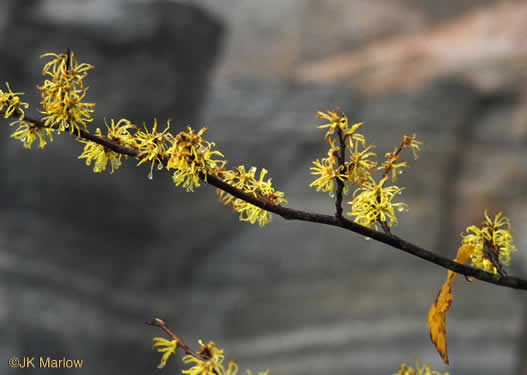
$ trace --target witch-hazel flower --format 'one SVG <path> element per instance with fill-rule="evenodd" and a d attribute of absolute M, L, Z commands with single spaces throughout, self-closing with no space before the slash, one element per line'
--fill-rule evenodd
<path fill-rule="evenodd" d="M 383 222 L 390 226 L 397 224 L 398 220 L 395 211 L 406 211 L 408 206 L 404 203 L 392 203 L 393 199 L 400 194 L 403 189 L 394 185 L 387 187 L 383 186 L 389 177 L 386 176 L 377 184 L 374 179 L 370 177 L 369 181 L 364 184 L 355 191 L 353 201 L 347 203 L 352 205 L 352 211 L 346 215 L 355 216 L 355 222 L 367 227 L 375 227 L 377 230 L 377 223 Z"/>

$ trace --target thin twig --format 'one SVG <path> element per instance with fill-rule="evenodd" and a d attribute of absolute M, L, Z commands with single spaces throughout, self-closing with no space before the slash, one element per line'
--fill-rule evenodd
<path fill-rule="evenodd" d="M 208 360 L 209 358 L 203 356 L 195 352 L 178 337 L 168 326 L 164 321 L 158 318 L 153 319 L 144 323 L 151 326 L 155 326 L 159 327 L 169 335 L 172 339 L 177 341 L 177 346 L 183 349 L 186 354 L 194 357 L 202 361 Z"/>
<path fill-rule="evenodd" d="M 69 71 L 70 70 L 72 66 L 71 55 L 71 51 L 69 47 L 65 49 L 66 61 L 66 67 Z"/>
<path fill-rule="evenodd" d="M 389 226 L 386 221 L 384 221 L 380 218 L 378 218 L 378 222 L 379 222 L 385 234 L 390 235 L 392 235 L 391 230 Z M 404 138 L 403 140 L 397 148 L 392 155 L 392 156 L 397 157 L 402 150 L 404 145 Z M 388 176 L 388 174 L 393 166 L 390 163 L 390 168 L 385 168 L 384 174 L 383 178 Z M 380 197 L 377 197 L 377 200 L 380 201 Z"/>
<path fill-rule="evenodd" d="M 337 133 L 339 145 L 339 149 L 337 154 L 337 158 L 338 164 L 337 171 L 338 171 L 345 166 L 345 148 L 346 150 L 345 138 L 341 128 L 337 126 Z M 337 184 L 336 195 L 336 202 L 335 200 L 336 211 L 335 216 L 338 218 L 342 218 L 343 207 L 342 206 L 342 202 L 344 186 L 344 182 L 339 178 L 337 176 L 336 180 Z"/>
<path fill-rule="evenodd" d="M 329 225 L 346 229 L 398 249 L 452 271 L 460 274 L 493 284 L 509 288 L 527 290 L 527 280 L 511 276 L 503 276 L 489 273 L 485 271 L 461 264 L 406 241 L 392 234 L 387 234 L 368 228 L 342 217 L 332 216 L 293 209 L 274 204 L 269 201 L 244 192 L 226 183 L 214 175 L 200 175 L 201 179 L 207 183 L 249 203 L 268 211 L 276 214 L 287 220 L 297 220 Z M 137 157 L 139 153 L 136 149 L 127 148 L 103 138 L 91 134 L 81 129 L 79 136 L 101 145 L 117 153 Z M 44 127 L 43 123 L 26 116 L 25 119 L 39 126 Z"/>
<path fill-rule="evenodd" d="M 378 220 L 381 225 L 382 228 L 385 234 L 390 235 L 392 234 L 389 226 L 386 221 L 383 221 L 383 220 L 379 218 Z"/>

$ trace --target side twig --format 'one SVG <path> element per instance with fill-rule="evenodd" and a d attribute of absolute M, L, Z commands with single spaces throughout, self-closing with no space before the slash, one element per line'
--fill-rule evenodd
<path fill-rule="evenodd" d="M 155 326 L 160 328 L 168 334 L 172 339 L 177 341 L 177 346 L 183 349 L 186 354 L 194 357 L 200 360 L 205 361 L 210 359 L 195 352 L 178 337 L 168 326 L 164 321 L 158 318 L 154 319 L 144 323 L 151 326 Z"/>
<path fill-rule="evenodd" d="M 338 169 L 340 172 L 340 168 L 344 168 L 345 162 L 345 153 L 346 147 L 345 138 L 341 128 L 337 126 L 336 130 L 339 143 L 339 147 L 337 157 L 338 165 Z M 335 216 L 339 219 L 343 219 L 342 213 L 343 211 L 342 202 L 344 186 L 344 182 L 340 178 L 336 178 L 337 185 L 336 194 L 335 207 L 336 205 L 336 212 Z"/>

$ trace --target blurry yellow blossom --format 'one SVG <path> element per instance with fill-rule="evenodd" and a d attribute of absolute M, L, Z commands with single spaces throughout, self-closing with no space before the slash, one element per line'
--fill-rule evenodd
<path fill-rule="evenodd" d="M 391 170 L 392 178 L 393 183 L 397 182 L 397 175 L 403 173 L 403 168 L 408 168 L 408 163 L 405 161 L 401 162 L 397 162 L 400 158 L 401 155 L 394 152 L 392 153 L 386 153 L 385 156 L 386 160 L 382 166 L 378 167 L 378 169 L 384 169 L 384 174 L 387 175 Z"/>
<path fill-rule="evenodd" d="M 31 148 L 32 143 L 36 140 L 37 136 L 39 140 L 39 147 L 43 149 L 47 143 L 45 139 L 44 135 L 47 135 L 52 142 L 53 140 L 52 134 L 54 129 L 40 127 L 33 123 L 25 120 L 16 120 L 9 125 L 11 126 L 18 125 L 18 129 L 10 136 L 20 141 L 24 144 L 24 148 L 32 149 Z"/>
<path fill-rule="evenodd" d="M 0 89 L 0 111 L 4 111 L 4 118 L 6 119 L 14 115 L 18 115 L 20 121 L 24 118 L 24 113 L 23 108 L 27 109 L 30 105 L 21 101 L 19 95 L 23 95 L 23 93 L 13 93 L 8 83 L 6 81 L 7 91 L 5 92 Z"/>
<path fill-rule="evenodd" d="M 236 199 L 232 204 L 233 207 L 236 212 L 240 213 L 240 221 L 247 221 L 253 224 L 257 222 L 262 227 L 272 221 L 272 217 L 271 213 L 259 207 L 255 206 L 240 199 Z"/>
<path fill-rule="evenodd" d="M 93 69 L 93 66 L 88 64 L 78 64 L 73 53 L 68 56 L 65 54 L 60 54 L 48 53 L 41 56 L 41 58 L 52 57 L 52 60 L 45 64 L 42 74 L 51 78 L 45 80 L 44 85 L 36 87 L 42 92 L 42 113 L 46 115 L 42 119 L 45 125 L 52 128 L 57 128 L 59 132 L 68 130 L 72 133 L 77 132 L 79 135 L 81 124 L 85 130 L 87 122 L 93 121 L 91 113 L 94 111 L 95 103 L 83 103 L 87 90 L 84 86 L 83 80 L 87 75 L 88 70 Z"/>
<path fill-rule="evenodd" d="M 206 345 L 199 339 L 200 349 L 197 354 L 188 354 L 183 357 L 183 362 L 192 366 L 189 368 L 181 371 L 182 374 L 195 375 L 237 375 L 239 368 L 236 362 L 232 361 L 228 363 L 227 368 L 225 368 L 223 350 L 218 348 L 215 343 L 211 341 Z M 168 340 L 157 336 L 154 340 L 154 348 L 158 347 L 157 351 L 163 354 L 158 368 L 164 368 L 170 356 L 174 354 L 179 345 L 178 340 Z M 259 375 L 269 375 L 269 370 L 263 372 L 259 372 Z M 247 374 L 252 375 L 251 371 L 247 370 Z"/>
<path fill-rule="evenodd" d="M 275 190 L 271 183 L 271 179 L 265 180 L 268 170 L 262 169 L 260 173 L 260 177 L 256 180 L 256 167 L 251 167 L 248 172 L 243 165 L 233 170 L 221 170 L 217 176 L 227 183 L 240 190 L 253 195 L 257 198 L 265 200 L 272 204 L 276 205 L 288 202 L 284 198 L 284 193 Z M 270 212 L 235 197 L 219 189 L 217 191 L 222 202 L 226 205 L 231 204 L 236 212 L 240 213 L 240 221 L 249 221 L 252 225 L 257 222 L 261 227 L 272 221 L 272 216 Z"/>
<path fill-rule="evenodd" d="M 199 354 L 202 358 L 206 358 L 206 360 L 201 359 L 187 354 L 183 359 L 184 364 L 194 364 L 191 368 L 182 371 L 183 374 L 196 375 L 225 375 L 226 373 L 223 364 L 224 359 L 223 350 L 217 348 L 214 342 L 210 341 L 207 345 L 203 344 L 202 340 L 198 340 L 201 347 Z M 237 367 L 229 364 L 228 369 L 230 369 L 229 375 L 235 375 L 234 367 L 237 372 Z"/>
<path fill-rule="evenodd" d="M 373 227 L 377 228 L 378 221 L 385 222 L 389 227 L 399 223 L 394 210 L 403 211 L 407 210 L 407 205 L 403 203 L 392 203 L 393 198 L 400 193 L 403 189 L 396 186 L 383 187 L 388 177 L 386 176 L 377 184 L 370 176 L 370 180 L 355 191 L 353 201 L 347 203 L 352 205 L 352 211 L 347 215 L 355 217 L 355 222 L 367 227 Z"/>
<path fill-rule="evenodd" d="M 163 355 L 159 364 L 157 367 L 160 369 L 165 368 L 167 361 L 172 354 L 175 354 L 178 344 L 177 340 L 168 340 L 164 338 L 158 337 L 153 338 L 154 343 L 153 347 L 155 348 L 158 347 L 157 351 L 164 354 Z"/>
<path fill-rule="evenodd" d="M 325 140 L 327 140 L 335 134 L 336 129 L 340 129 L 344 137 L 351 138 L 361 141 L 364 145 L 364 137 L 360 134 L 354 134 L 358 128 L 364 124 L 358 123 L 349 128 L 349 122 L 348 118 L 345 114 L 339 115 L 337 111 L 333 111 L 327 110 L 326 112 L 318 111 L 317 112 L 319 118 L 328 120 L 329 123 L 321 125 L 317 128 L 328 128 L 325 136 Z"/>
<path fill-rule="evenodd" d="M 449 373 L 447 372 L 443 373 L 436 371 L 431 370 L 430 365 L 425 363 L 422 367 L 417 359 L 416 361 L 416 367 L 414 368 L 404 363 L 401 364 L 401 368 L 398 372 L 393 374 L 394 375 L 449 375 Z"/>
<path fill-rule="evenodd" d="M 402 147 L 405 148 L 410 147 L 412 150 L 414 157 L 415 160 L 417 160 L 419 156 L 418 157 L 418 153 L 421 151 L 419 145 L 423 145 L 423 142 L 419 141 L 416 140 L 416 135 L 414 134 L 411 136 L 403 136 L 403 138 Z"/>
<path fill-rule="evenodd" d="M 141 161 L 136 165 L 140 165 L 146 162 L 151 162 L 150 172 L 147 178 L 152 179 L 153 175 L 153 168 L 156 162 L 158 163 L 158 168 L 159 170 L 163 169 L 163 160 L 167 157 L 168 143 L 173 141 L 173 135 L 167 132 L 170 126 L 170 122 L 168 121 L 166 129 L 161 132 L 157 132 L 157 119 L 154 119 L 154 123 L 151 133 L 148 128 L 144 125 L 144 131 L 140 130 L 135 133 L 135 145 L 139 152 L 137 157 Z"/>
<path fill-rule="evenodd" d="M 202 128 L 196 134 L 189 125 L 186 132 L 182 131 L 174 138 L 171 146 L 168 150 L 169 159 L 167 163 L 167 170 L 174 169 L 173 180 L 177 187 L 182 184 L 187 191 L 191 191 L 200 186 L 199 181 L 202 176 L 206 181 L 207 175 L 217 168 L 224 166 L 225 161 L 221 160 L 214 160 L 213 157 L 217 156 L 223 159 L 223 155 L 218 151 L 212 150 L 216 143 L 206 141 L 202 136 L 207 129 L 206 127 Z"/>
<path fill-rule="evenodd" d="M 347 116 L 343 115 L 344 116 L 339 116 L 336 111 L 331 111 L 327 110 L 326 112 L 318 111 L 317 112 L 319 118 L 328 120 L 330 122 L 319 126 L 319 128 L 328 128 L 327 133 L 326 131 L 325 139 L 327 139 L 333 135 L 337 128 L 344 130 L 348 128 L 348 120 Z"/>
<path fill-rule="evenodd" d="M 511 257 L 511 253 L 517 250 L 513 243 L 513 238 L 511 232 L 511 226 L 509 218 L 505 217 L 501 211 L 495 215 L 494 219 L 490 218 L 485 210 L 485 220 L 478 226 L 472 225 L 466 229 L 466 234 L 462 234 L 462 243 L 465 245 L 471 245 L 475 248 L 471 254 L 472 266 L 482 269 L 488 272 L 496 274 L 499 270 L 496 268 L 509 264 Z"/>

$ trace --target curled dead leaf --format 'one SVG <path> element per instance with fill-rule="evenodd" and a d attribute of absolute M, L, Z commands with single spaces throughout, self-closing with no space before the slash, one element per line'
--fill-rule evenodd
<path fill-rule="evenodd" d="M 452 303 L 453 299 L 452 291 L 451 287 L 457 275 L 454 271 L 448 271 L 447 279 L 441 288 L 435 300 L 430 309 L 428 316 L 428 323 L 430 330 L 431 339 L 442 358 L 445 363 L 449 364 L 447 349 L 447 336 L 446 315 Z M 458 252 L 455 261 L 461 264 L 465 264 L 473 250 L 473 245 L 464 245 L 458 249 Z"/>

